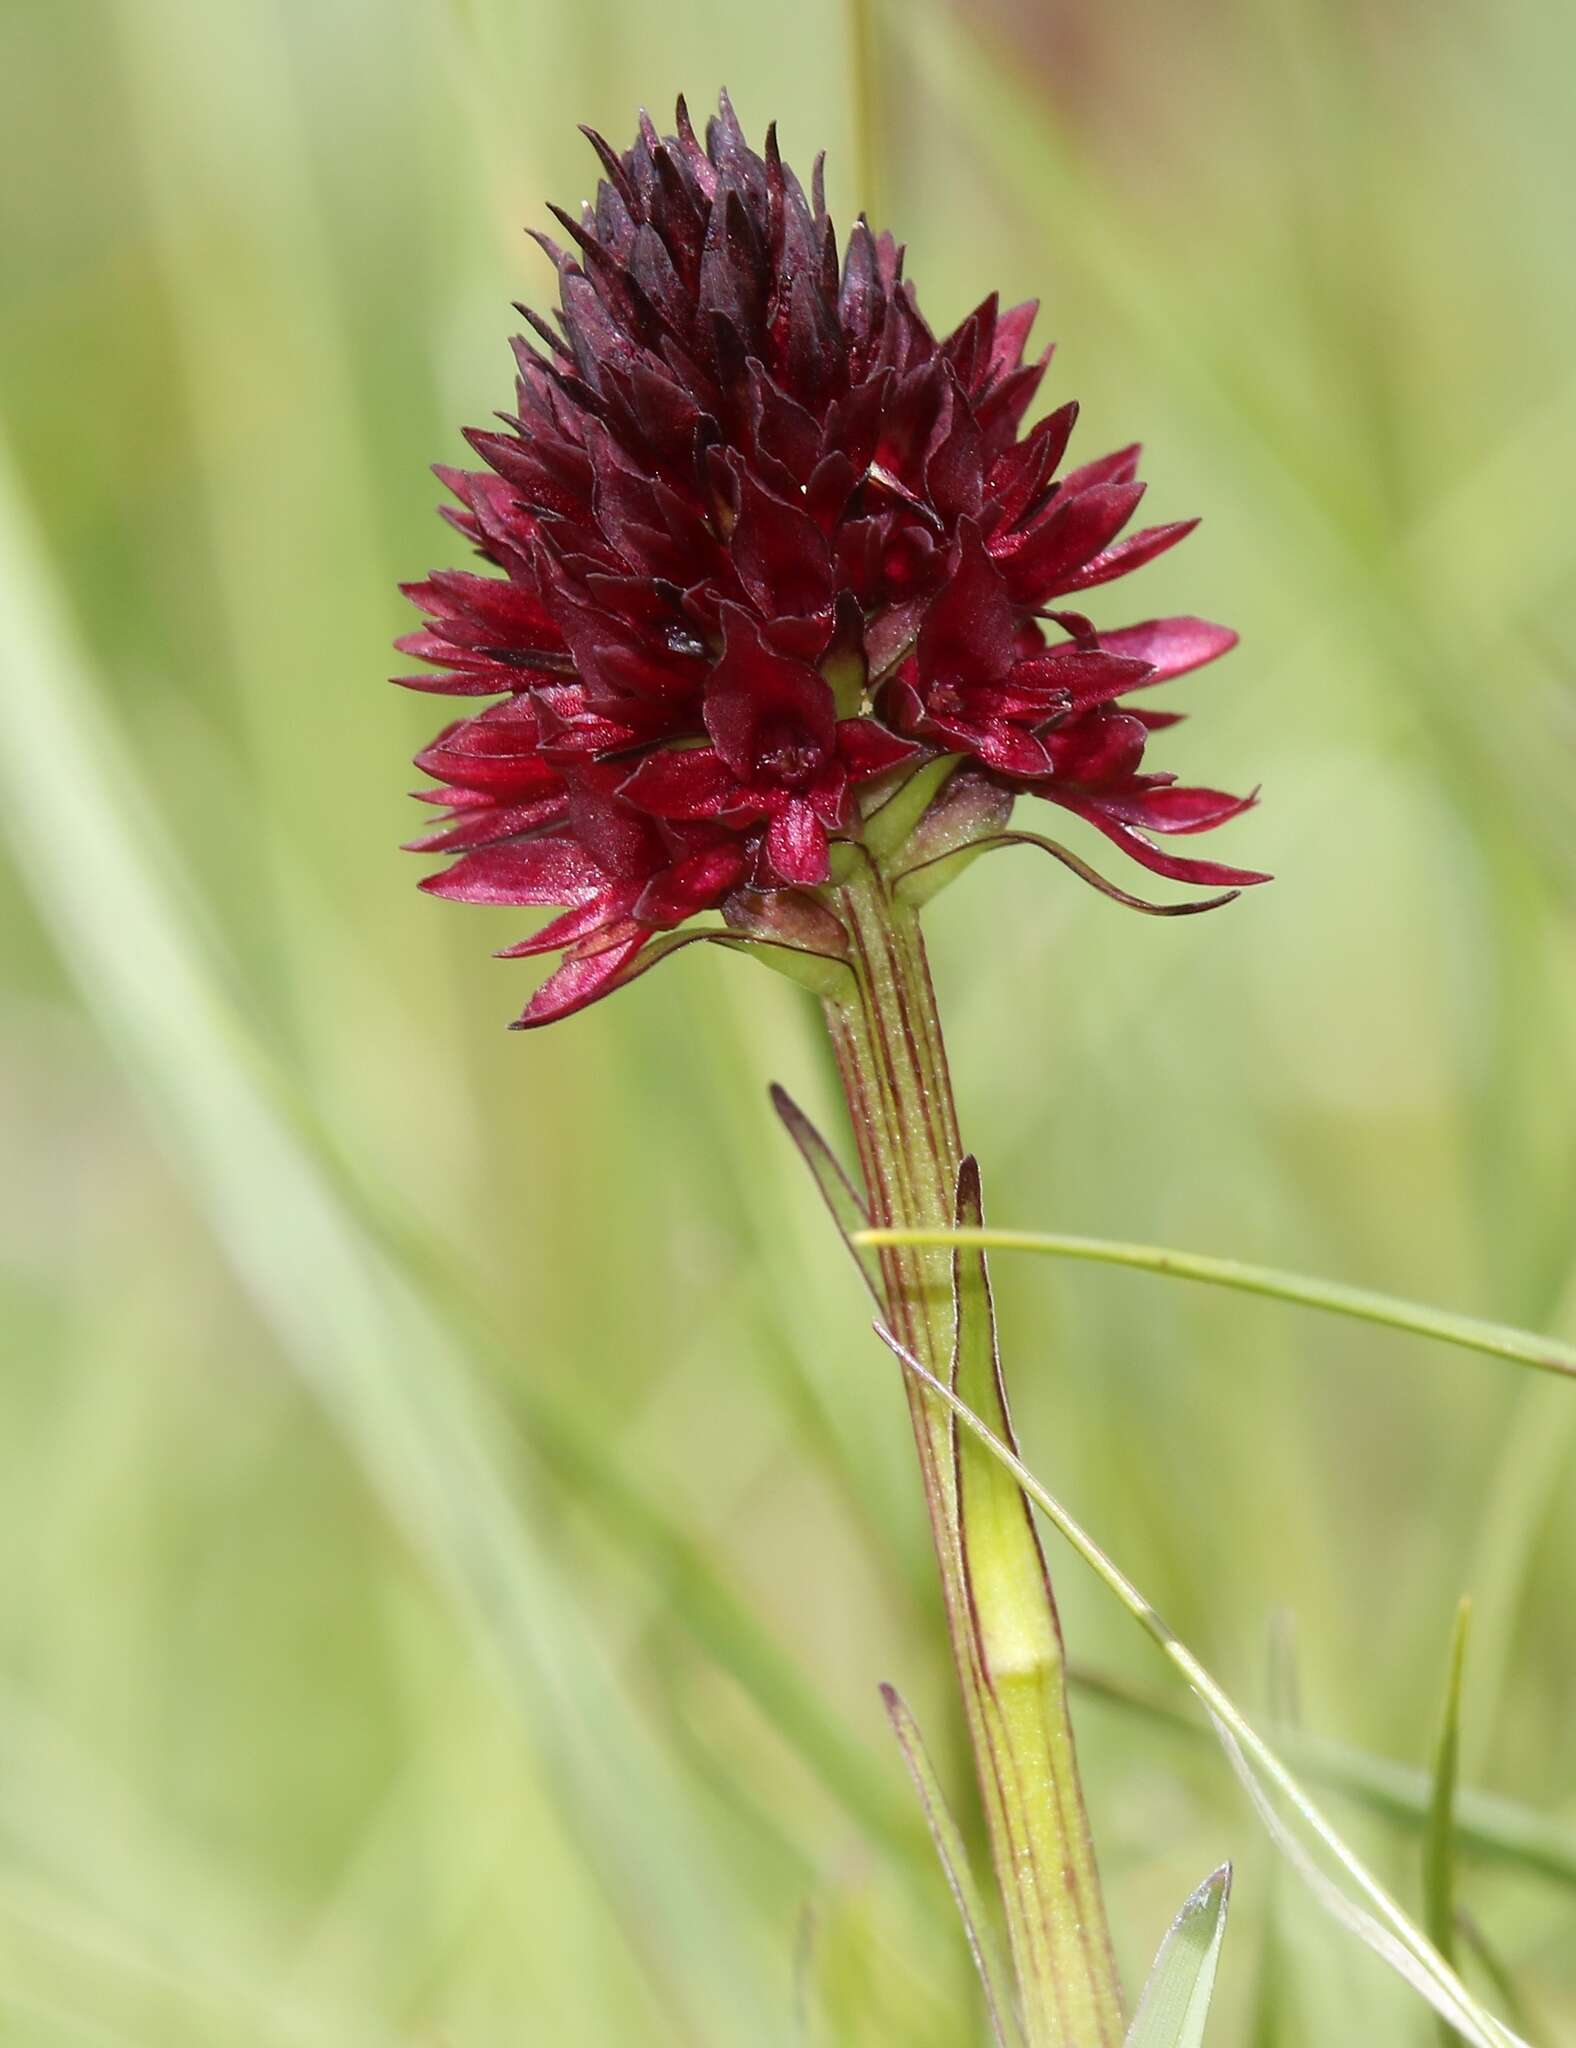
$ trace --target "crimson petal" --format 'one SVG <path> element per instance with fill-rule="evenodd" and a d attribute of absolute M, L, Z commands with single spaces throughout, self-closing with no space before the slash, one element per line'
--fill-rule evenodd
<path fill-rule="evenodd" d="M 631 776 L 619 786 L 620 795 L 657 817 L 677 820 L 700 819 L 717 816 L 739 785 L 736 775 L 713 746 L 694 748 L 666 749 L 647 754 Z"/>
<path fill-rule="evenodd" d="M 1102 798 L 1112 815 L 1150 831 L 1174 835 L 1196 833 L 1212 829 L 1253 809 L 1259 797 L 1256 791 L 1242 798 L 1209 788 L 1175 786 L 1151 790 L 1127 800 L 1118 796 Z"/>
<path fill-rule="evenodd" d="M 767 834 L 765 850 L 771 866 L 780 880 L 790 885 L 812 887 L 826 881 L 829 870 L 827 831 L 808 801 L 795 798 L 789 801 L 772 821 Z"/>
<path fill-rule="evenodd" d="M 998 554 L 1009 589 L 1017 602 L 1034 605 L 1065 591 L 1082 587 L 1081 574 L 1128 522 L 1145 492 L 1142 483 L 1112 481 L 1066 496 L 1059 492 L 1045 516 L 1009 551 L 1003 548 Z"/>
<path fill-rule="evenodd" d="M 1099 636 L 1102 649 L 1114 655 L 1134 658 L 1149 665 L 1152 671 L 1150 680 L 1157 683 L 1196 669 L 1224 655 L 1238 644 L 1238 636 L 1233 630 L 1189 615 L 1153 620 Z"/>
<path fill-rule="evenodd" d="M 532 957 L 578 945 L 627 918 L 633 908 L 634 892 L 627 884 L 602 891 L 588 903 L 569 910 L 551 921 L 530 937 L 498 950 L 494 957 L 508 959 Z"/>
<path fill-rule="evenodd" d="M 530 1029 L 559 1020 L 585 1008 L 616 988 L 650 936 L 649 932 L 642 931 L 595 955 L 567 959 L 543 982 L 511 1029 Z"/>
<path fill-rule="evenodd" d="M 1195 518 L 1145 529 L 1099 554 L 1071 579 L 1059 584 L 1048 595 L 1061 595 L 1097 586 L 1143 566 L 1177 544 L 1195 529 L 1199 522 Z"/>
<path fill-rule="evenodd" d="M 633 915 L 642 924 L 670 928 L 705 910 L 714 908 L 744 877 L 745 857 L 737 845 L 721 845 L 702 849 L 652 878 L 634 904 Z"/>
<path fill-rule="evenodd" d="M 842 720 L 836 728 L 837 753 L 851 780 L 857 782 L 872 779 L 919 757 L 922 750 L 912 741 L 892 732 L 873 718 L 861 717 Z"/>
<path fill-rule="evenodd" d="M 587 852 L 568 837 L 505 844 L 468 853 L 443 872 L 424 878 L 420 885 L 427 893 L 449 900 L 517 906 L 582 904 L 605 887 L 608 877 Z"/>
<path fill-rule="evenodd" d="M 1215 887 L 1244 887 L 1272 880 L 1268 873 L 1234 868 L 1226 864 L 1173 855 L 1154 845 L 1143 833 L 1113 816 L 1097 803 L 1048 788 L 1040 793 L 1085 819 L 1146 868 L 1169 879 Z"/>

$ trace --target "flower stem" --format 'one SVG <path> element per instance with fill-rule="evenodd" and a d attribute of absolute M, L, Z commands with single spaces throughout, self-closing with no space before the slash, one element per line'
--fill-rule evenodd
<path fill-rule="evenodd" d="M 908 1398 L 954 1652 L 1018 1984 L 1023 2027 L 1029 2048 L 1119 2048 L 1123 2034 L 1121 1999 L 1073 1745 L 1061 1633 L 1048 1581 L 1034 1551 L 1005 1546 L 987 1559 L 971 1553 L 960 1524 L 954 1419 L 945 1403 L 910 1376 Z M 947 1230 L 953 1225 L 962 1150 L 935 999 L 916 913 L 898 899 L 876 864 L 861 851 L 838 891 L 838 906 L 852 941 L 853 991 L 827 998 L 825 1007 L 851 1116 L 872 1222 L 888 1229 Z M 947 1247 L 891 1243 L 880 1252 L 887 1312 L 894 1336 L 944 1382 L 950 1375 L 954 1333 L 952 1254 Z"/>

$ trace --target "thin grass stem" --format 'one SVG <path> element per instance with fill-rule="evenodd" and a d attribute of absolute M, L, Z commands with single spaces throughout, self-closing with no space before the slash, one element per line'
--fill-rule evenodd
<path fill-rule="evenodd" d="M 975 1230 L 917 1231 L 875 1227 L 854 1234 L 855 1244 L 872 1247 L 900 1245 L 945 1246 L 972 1245 L 987 1249 L 1021 1251 L 1121 1267 L 1208 1284 L 1299 1305 L 1433 1339 L 1565 1377 L 1576 1377 L 1576 1346 L 1548 1336 L 1289 1271 L 1158 1246 L 1053 1233 L 986 1227 Z"/>

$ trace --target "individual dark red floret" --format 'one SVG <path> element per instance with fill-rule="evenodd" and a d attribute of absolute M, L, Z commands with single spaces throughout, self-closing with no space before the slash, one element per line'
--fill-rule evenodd
<path fill-rule="evenodd" d="M 1142 769 L 1149 733 L 1175 720 L 1124 700 L 1227 652 L 1235 635 L 1190 617 L 1101 632 L 1064 602 L 1139 567 L 1183 538 L 1190 521 L 1124 534 L 1142 497 L 1135 446 L 1061 474 L 1077 406 L 1067 403 L 1021 432 L 1050 358 L 1023 359 L 1035 307 L 1002 310 L 992 296 L 940 341 L 922 318 L 896 243 L 857 221 L 841 257 L 816 174 L 808 198 L 768 132 L 764 156 L 750 149 L 725 97 L 702 145 L 681 101 L 675 135 L 661 138 L 647 117 L 622 156 L 591 134 L 605 176 L 580 220 L 558 213 L 568 247 L 541 238 L 560 280 L 554 323 L 524 310 L 514 414 L 467 437 L 486 469 L 438 471 L 458 503 L 446 515 L 492 572 L 437 571 L 406 589 L 426 620 L 400 647 L 438 672 L 401 679 L 424 691 L 497 701 L 447 727 L 418 758 L 447 817 L 414 846 L 452 861 L 423 885 L 437 895 L 562 912 L 509 955 L 564 955 L 520 1020 L 535 1025 L 581 1007 L 639 972 L 652 939 L 713 910 L 737 926 L 775 900 L 830 899 L 839 845 L 859 840 L 869 808 L 938 756 L 1076 813 L 1157 874 L 1227 888 L 1264 877 L 1164 851 L 1154 837 L 1209 830 L 1251 803 Z"/>

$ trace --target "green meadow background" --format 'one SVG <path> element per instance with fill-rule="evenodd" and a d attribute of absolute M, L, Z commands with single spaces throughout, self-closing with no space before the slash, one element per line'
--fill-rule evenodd
<path fill-rule="evenodd" d="M 457 559 L 427 466 L 510 397 L 511 298 L 547 298 L 548 266 L 520 232 L 592 185 L 580 119 L 627 138 L 636 108 L 731 89 L 753 136 L 775 115 L 791 161 L 825 148 L 839 218 L 868 203 L 901 232 L 932 320 L 949 324 L 989 289 L 1040 298 L 1085 457 L 1142 434 L 1154 518 L 1203 514 L 1201 532 L 1098 615 L 1197 610 L 1241 627 L 1241 651 L 1167 693 L 1196 716 L 1158 747 L 1167 765 L 1265 797 L 1220 849 L 1280 879 L 1204 921 L 1137 920 L 1026 853 L 976 867 L 929 919 L 963 1113 L 997 1221 L 1232 1252 L 1576 1336 L 1576 555 L 1567 482 L 1576 458 L 1576 16 L 1543 0 L 1115 0 L 1103 6 L 893 0 L 870 18 L 867 91 L 838 5 L 624 0 L 6 0 L 0 15 L 0 919 L 0 1559 L 0 2041 L 26 2048 L 956 2047 L 985 2039 L 965 1952 L 879 1707 L 880 1679 L 903 1688 L 960 1797 L 968 1790 L 897 1375 L 765 1094 L 780 1079 L 842 1138 L 811 1001 L 739 959 L 694 956 L 549 1033 L 509 1035 L 531 971 L 488 958 L 517 925 L 418 896 L 405 791 L 438 707 L 387 687 L 402 578 Z M 1025 1454 L 1249 1708 L 1407 1805 L 1432 1745 L 1456 1600 L 1475 1596 L 1462 1766 L 1503 1839 L 1465 1854 L 1460 1890 L 1539 2048 L 1576 2039 L 1576 1387 L 1421 1341 L 1126 1273 L 998 1260 L 999 1304 Z M 1238 1875 L 1213 2042 L 1224 2048 L 1428 2044 L 1435 2022 L 1301 1889 L 1164 1663 L 1054 1538 L 1094 1818 L 1130 1986 L 1185 1892 L 1228 1856 Z M 1418 1829 L 1350 1791 L 1331 1794 L 1340 1821 L 1415 1906 Z"/>

